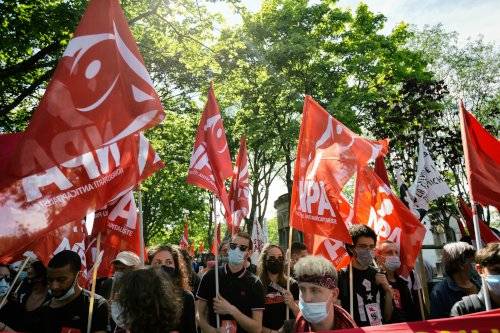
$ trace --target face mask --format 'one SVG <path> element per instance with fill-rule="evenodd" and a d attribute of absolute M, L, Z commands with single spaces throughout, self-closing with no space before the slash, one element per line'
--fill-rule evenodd
<path fill-rule="evenodd" d="M 59 301 L 63 301 L 69 299 L 75 295 L 75 287 L 77 282 L 78 274 L 77 274 L 71 286 L 66 292 L 63 296 L 59 297 L 54 297 L 55 300 Z"/>
<path fill-rule="evenodd" d="M 123 316 L 123 310 L 121 306 L 118 301 L 113 301 L 111 304 L 111 315 L 113 320 L 116 324 L 118 327 L 125 328 L 125 324 Z"/>
<path fill-rule="evenodd" d="M 7 279 L 3 278 L 0 281 L 0 297 L 2 297 L 6 295 L 10 286 L 10 284 L 5 280 Z"/>
<path fill-rule="evenodd" d="M 385 268 L 389 271 L 396 271 L 401 265 L 401 264 L 399 256 L 387 256 L 385 259 Z"/>
<path fill-rule="evenodd" d="M 171 279 L 176 279 L 178 276 L 178 270 L 176 268 L 164 265 L 162 265 L 161 268 L 164 272 L 168 274 Z"/>
<path fill-rule="evenodd" d="M 487 283 L 489 292 L 490 292 L 496 296 L 500 296 L 500 275 L 489 275 L 485 277 L 486 283 Z"/>
<path fill-rule="evenodd" d="M 271 259 L 266 261 L 266 265 L 267 271 L 271 273 L 272 274 L 277 274 L 283 271 L 284 266 L 284 262 L 280 260 Z"/>
<path fill-rule="evenodd" d="M 244 260 L 245 253 L 244 251 L 240 251 L 237 247 L 236 249 L 229 249 L 228 254 L 228 263 L 232 265 L 238 265 L 242 264 Z"/>
<path fill-rule="evenodd" d="M 355 252 L 357 261 L 363 266 L 369 266 L 372 262 L 374 257 L 373 255 L 374 251 L 373 250 L 365 249 L 356 249 Z"/>
<path fill-rule="evenodd" d="M 123 276 L 124 272 L 120 271 L 115 271 L 113 275 L 113 278 L 115 281 L 119 279 Z"/>
<path fill-rule="evenodd" d="M 303 301 L 304 300 L 299 296 L 299 308 L 304 318 L 310 323 L 315 324 L 319 323 L 325 319 L 328 315 L 327 308 L 327 302 L 308 303 Z"/>

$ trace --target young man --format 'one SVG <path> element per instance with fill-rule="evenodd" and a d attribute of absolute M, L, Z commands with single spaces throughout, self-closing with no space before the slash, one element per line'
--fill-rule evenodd
<path fill-rule="evenodd" d="M 295 278 L 294 267 L 298 260 L 308 255 L 308 253 L 307 248 L 305 244 L 300 242 L 293 242 L 291 246 L 290 257 L 291 255 L 291 260 L 290 275 Z"/>
<path fill-rule="evenodd" d="M 117 280 L 126 272 L 139 269 L 143 266 L 140 259 L 135 253 L 128 251 L 123 251 L 118 253 L 115 259 L 111 263 L 113 267 L 113 277 L 104 279 L 100 281 L 98 280 L 96 288 L 96 293 L 102 296 L 108 300 L 112 297 L 111 296 L 112 289 Z"/>
<path fill-rule="evenodd" d="M 299 297 L 299 307 L 300 311 L 295 320 L 286 321 L 283 327 L 280 331 L 283 333 L 315 332 L 354 328 L 357 326 L 354 321 L 346 311 L 336 304 L 339 293 L 337 286 L 337 272 L 331 262 L 320 256 L 306 256 L 296 264 L 295 270 L 300 292 Z"/>
<path fill-rule="evenodd" d="M 393 303 L 394 310 L 391 323 L 422 320 L 418 300 L 419 296 L 417 292 L 412 292 L 408 286 L 408 282 L 397 274 L 396 271 L 400 268 L 401 264 L 399 253 L 396 243 L 386 240 L 381 242 L 377 245 L 376 258 L 377 263 L 380 269 L 385 272 L 389 283 L 392 287 Z"/>
<path fill-rule="evenodd" d="M 87 332 L 87 327 L 89 310 L 90 292 L 80 287 L 78 281 L 79 275 L 81 268 L 81 260 L 78 254 L 72 251 L 65 250 L 58 253 L 49 261 L 47 271 L 47 277 L 48 285 L 53 297 L 41 310 L 41 323 L 40 332 L 54 333 L 65 332 L 75 328 L 81 332 Z M 99 295 L 95 295 L 91 332 L 98 333 L 105 333 L 108 328 L 108 305 L 105 299 Z"/>
<path fill-rule="evenodd" d="M 374 258 L 374 253 L 377 236 L 374 231 L 366 225 L 352 225 L 349 230 L 354 245 L 346 245 L 347 252 L 351 257 L 353 289 L 353 313 L 352 315 L 358 326 L 370 326 L 381 325 L 384 323 L 388 323 L 392 320 L 393 307 L 391 287 L 385 275 L 378 272 L 372 265 Z M 342 270 L 339 275 L 339 284 L 341 305 L 346 311 L 350 311 L 350 287 L 349 268 Z"/>
<path fill-rule="evenodd" d="M 490 243 L 484 248 L 478 251 L 476 258 L 476 268 L 481 277 L 485 277 L 486 284 L 492 307 L 494 309 L 500 308 L 500 242 L 496 242 L 494 243 Z M 450 316 L 458 316 L 476 312 L 485 311 L 486 309 L 484 297 L 484 291 L 485 285 L 483 285 L 479 293 L 463 297 L 464 298 L 453 305 Z"/>
<path fill-rule="evenodd" d="M 222 332 L 242 332 L 260 333 L 262 328 L 262 319 L 264 307 L 264 297 L 263 286 L 257 277 L 246 269 L 244 263 L 249 256 L 252 249 L 252 242 L 248 233 L 240 232 L 235 234 L 229 244 L 228 257 L 228 263 L 218 268 L 219 280 L 219 296 L 216 295 L 215 284 L 215 269 L 207 272 L 203 277 L 197 292 L 197 306 L 199 326 L 204 333 L 216 333 L 216 314 L 220 315 Z"/>

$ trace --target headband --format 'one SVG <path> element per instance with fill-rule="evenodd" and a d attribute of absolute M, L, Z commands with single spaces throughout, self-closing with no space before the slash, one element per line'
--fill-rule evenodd
<path fill-rule="evenodd" d="M 330 289 L 336 288 L 336 280 L 333 276 L 329 275 L 317 276 L 319 275 L 304 275 L 296 278 L 299 283 L 301 282 L 305 282 L 315 284 L 325 288 Z"/>

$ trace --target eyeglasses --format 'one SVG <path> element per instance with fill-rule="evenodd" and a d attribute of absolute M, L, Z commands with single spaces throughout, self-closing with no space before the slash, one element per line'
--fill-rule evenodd
<path fill-rule="evenodd" d="M 234 250 L 238 247 L 242 252 L 246 251 L 248 248 L 248 246 L 244 245 L 239 245 L 235 243 L 230 243 L 229 245 L 230 249 Z"/>

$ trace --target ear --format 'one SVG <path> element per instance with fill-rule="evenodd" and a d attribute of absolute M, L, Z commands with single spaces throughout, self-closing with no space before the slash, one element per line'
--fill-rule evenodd
<path fill-rule="evenodd" d="M 476 271 L 481 275 L 485 273 L 484 270 L 484 268 L 480 265 L 479 264 L 475 264 Z"/>
<path fill-rule="evenodd" d="M 332 294 L 332 300 L 333 304 L 336 304 L 337 302 L 338 297 L 339 293 L 339 288 L 336 287 L 331 290 Z"/>

